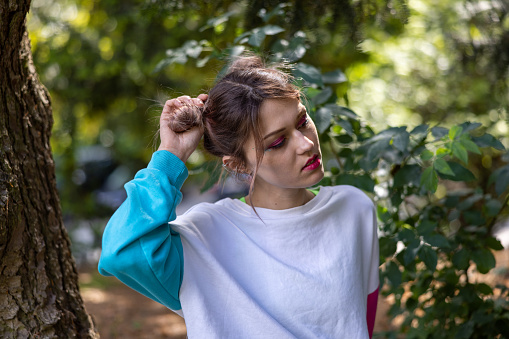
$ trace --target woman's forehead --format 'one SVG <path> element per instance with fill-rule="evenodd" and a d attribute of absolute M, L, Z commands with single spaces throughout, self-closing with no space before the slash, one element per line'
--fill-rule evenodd
<path fill-rule="evenodd" d="M 296 118 L 301 112 L 305 108 L 298 99 L 290 98 L 281 99 L 267 99 L 263 101 L 260 110 L 260 126 L 262 130 L 266 127 L 270 127 L 274 125 L 278 120 L 283 120 Z"/>

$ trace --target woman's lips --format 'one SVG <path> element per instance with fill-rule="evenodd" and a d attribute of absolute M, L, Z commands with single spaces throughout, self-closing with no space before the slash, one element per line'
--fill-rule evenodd
<path fill-rule="evenodd" d="M 313 170 L 319 167 L 321 163 L 320 159 L 319 159 L 318 155 L 314 155 L 313 157 L 308 160 L 306 164 L 302 169 L 303 170 Z"/>

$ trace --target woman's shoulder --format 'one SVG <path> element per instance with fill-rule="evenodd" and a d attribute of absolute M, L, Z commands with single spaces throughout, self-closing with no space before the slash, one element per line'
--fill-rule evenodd
<path fill-rule="evenodd" d="M 179 219 L 183 221 L 187 220 L 198 221 L 198 222 L 204 220 L 209 221 L 225 213 L 225 209 L 226 211 L 232 203 L 232 199 L 228 198 L 224 198 L 215 202 L 201 202 L 194 205 L 187 210 L 181 215 L 180 214 Z"/>
<path fill-rule="evenodd" d="M 331 195 L 331 199 L 335 200 L 339 200 L 343 202 L 354 205 L 359 205 L 373 207 L 374 204 L 371 198 L 362 190 L 354 186 L 348 185 L 338 185 L 334 186 L 329 186 L 321 187 L 320 190 L 330 191 Z"/>

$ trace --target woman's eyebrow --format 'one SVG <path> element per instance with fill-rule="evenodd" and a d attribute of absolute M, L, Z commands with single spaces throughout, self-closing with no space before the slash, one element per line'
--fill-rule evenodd
<path fill-rule="evenodd" d="M 285 130 L 287 128 L 281 128 L 268 134 L 263 138 L 264 140 L 275 134 L 277 134 Z"/>
<path fill-rule="evenodd" d="M 285 130 L 287 128 L 281 128 L 272 132 L 271 132 L 264 136 L 263 140 L 264 140 L 275 134 L 277 134 Z M 306 113 L 306 109 L 303 105 L 301 108 L 299 108 L 296 120 L 297 121 Z"/>

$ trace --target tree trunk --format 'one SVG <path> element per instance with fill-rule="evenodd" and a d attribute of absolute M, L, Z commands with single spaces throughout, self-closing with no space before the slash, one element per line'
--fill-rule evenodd
<path fill-rule="evenodd" d="M 77 270 L 70 251 L 70 243 L 63 224 L 56 184 L 54 164 L 50 147 L 50 134 L 53 121 L 49 94 L 38 78 L 33 62 L 25 21 L 30 5 L 30 0 L 0 0 L 0 338 L 99 338 L 90 317 L 86 312 L 79 291 Z"/>

